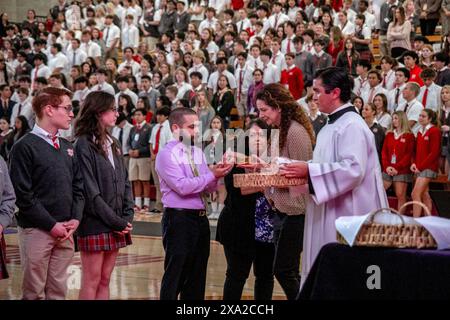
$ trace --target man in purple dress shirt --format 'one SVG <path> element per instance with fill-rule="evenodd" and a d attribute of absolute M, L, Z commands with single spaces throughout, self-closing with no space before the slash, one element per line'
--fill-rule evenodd
<path fill-rule="evenodd" d="M 232 168 L 232 164 L 219 164 L 209 169 L 204 154 L 200 148 L 193 146 L 199 134 L 198 124 L 199 120 L 195 111 L 185 108 L 178 108 L 170 113 L 169 122 L 174 139 L 166 144 L 156 157 L 156 170 L 159 176 L 164 212 L 162 220 L 163 244 L 165 252 L 164 273 L 161 285 L 160 300 L 176 300 L 179 294 L 181 300 L 204 300 L 206 277 L 206 273 L 210 247 L 210 235 L 209 222 L 206 216 L 206 210 L 207 202 L 206 193 L 216 191 L 218 179 L 226 175 Z"/>

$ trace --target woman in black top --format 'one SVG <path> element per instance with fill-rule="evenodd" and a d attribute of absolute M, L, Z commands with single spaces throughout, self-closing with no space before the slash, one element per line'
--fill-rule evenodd
<path fill-rule="evenodd" d="M 380 162 L 381 164 L 381 153 L 385 137 L 385 132 L 383 127 L 377 122 L 376 117 L 377 112 L 376 108 L 372 102 L 363 106 L 362 115 L 369 128 L 374 134 L 376 147 Z"/>
<path fill-rule="evenodd" d="M 237 300 L 241 299 L 243 288 L 252 266 L 255 277 L 254 300 L 271 300 L 272 296 L 274 281 L 272 269 L 275 249 L 273 241 L 273 224 L 272 220 L 273 212 L 264 195 L 262 189 L 250 188 L 234 188 L 233 183 L 233 175 L 245 173 L 245 169 L 238 166 L 234 167 L 228 175 L 224 177 L 227 194 L 225 205 L 218 219 L 216 240 L 220 242 L 224 247 L 225 256 L 227 261 L 227 268 L 223 296 L 223 300 Z M 268 132 L 268 126 L 262 120 L 258 119 L 251 122 L 249 126 L 249 140 L 250 152 L 263 158 L 267 150 L 267 138 L 264 133 Z"/>
<path fill-rule="evenodd" d="M 232 93 L 228 79 L 225 75 L 219 75 L 217 85 L 217 90 L 212 99 L 211 105 L 216 112 L 216 114 L 220 116 L 224 122 L 224 129 L 228 129 L 230 120 L 230 114 L 233 107 L 235 103 L 233 93 Z"/>
<path fill-rule="evenodd" d="M 9 160 L 9 155 L 14 144 L 27 133 L 31 130 L 30 129 L 28 121 L 25 116 L 18 116 L 15 121 L 14 127 L 15 125 L 15 127 L 12 133 L 8 135 L 1 147 L 0 154 L 0 155 L 4 157 L 5 161 Z"/>
<path fill-rule="evenodd" d="M 82 220 L 78 229 L 77 245 L 80 251 L 83 273 L 79 299 L 109 299 L 109 283 L 119 249 L 131 244 L 131 235 L 133 215 L 134 215 L 131 188 L 120 147 L 118 141 L 112 137 L 108 130 L 115 125 L 118 114 L 117 110 L 114 106 L 115 101 L 113 96 L 105 92 L 97 91 L 88 94 L 76 122 L 75 131 L 76 138 L 75 153 L 78 159 L 84 182 L 85 207 Z"/>

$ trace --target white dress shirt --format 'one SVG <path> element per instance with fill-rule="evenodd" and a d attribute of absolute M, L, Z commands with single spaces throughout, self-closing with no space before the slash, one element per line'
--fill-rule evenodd
<path fill-rule="evenodd" d="M 51 55 L 51 56 L 48 61 L 48 66 L 52 74 L 56 68 L 61 68 L 62 72 L 65 73 L 68 71 L 67 68 L 69 64 L 69 62 L 67 58 L 62 52 L 59 52 L 55 55 Z"/>
<path fill-rule="evenodd" d="M 263 71 L 263 80 L 264 84 L 277 83 L 280 81 L 281 72 L 276 66 L 269 62 L 265 67 L 264 65 L 262 69 Z"/>
<path fill-rule="evenodd" d="M 274 28 L 275 30 L 285 22 L 289 21 L 289 17 L 281 12 L 277 14 L 272 14 L 268 19 L 268 23 L 270 26 L 270 28 Z M 276 26 L 275 24 L 276 22 Z"/>
<path fill-rule="evenodd" d="M 441 109 L 442 105 L 441 94 L 442 87 L 441 87 L 433 82 L 428 89 L 427 100 L 426 98 L 426 103 L 424 106 L 424 108 L 432 109 L 433 111 L 437 112 Z M 420 88 L 420 92 L 417 98 L 417 100 L 423 104 L 423 99 L 425 91 L 427 88 L 425 85 Z"/>
<path fill-rule="evenodd" d="M 373 101 L 373 99 L 376 95 L 381 93 L 386 95 L 387 93 L 387 91 L 383 88 L 381 84 L 380 84 L 375 87 L 370 87 L 370 85 L 366 87 L 364 87 L 361 91 L 361 97 L 365 103 L 372 103 Z"/>
<path fill-rule="evenodd" d="M 395 88 L 389 91 L 388 94 L 387 99 L 388 97 L 388 109 L 391 113 L 394 111 L 400 106 L 406 103 L 405 99 L 404 99 L 402 94 L 404 87 L 405 89 L 406 84 L 404 84 L 399 87 L 400 88 Z M 395 101 L 395 98 L 397 94 L 397 89 L 399 89 L 398 92 L 398 102 L 396 105 Z"/>
<path fill-rule="evenodd" d="M 85 62 L 88 56 L 87 56 L 86 52 L 85 52 L 79 48 L 74 51 L 72 50 L 68 50 L 67 54 L 67 58 L 69 63 L 70 68 L 71 67 L 75 65 L 79 65 L 79 66 L 84 62 Z M 75 53 L 75 58 L 74 56 Z"/>
<path fill-rule="evenodd" d="M 136 62 L 136 61 L 132 59 L 131 61 L 124 60 L 119 66 L 118 68 L 118 72 L 120 73 L 122 69 L 126 66 L 130 66 L 132 70 L 132 74 L 134 75 L 138 73 L 139 73 L 140 69 L 140 64 Z"/>
<path fill-rule="evenodd" d="M 382 85 L 385 80 L 385 84 L 384 88 L 388 91 L 389 91 L 395 88 L 395 71 L 391 70 L 390 69 L 386 75 L 386 77 L 383 73 L 382 76 L 383 79 L 381 83 L 382 83 Z"/>
<path fill-rule="evenodd" d="M 247 65 L 244 65 L 243 69 L 239 64 L 237 68 L 235 71 L 235 78 L 237 82 L 237 93 L 239 93 L 239 87 L 241 91 L 240 93 L 246 95 L 248 91 L 249 86 L 252 84 L 253 80 L 253 73 L 254 69 Z M 241 75 L 241 70 L 242 72 L 242 78 Z M 241 78 L 242 80 L 242 85 L 241 82 Z"/>
<path fill-rule="evenodd" d="M 126 24 L 122 30 L 122 36 L 121 40 L 122 44 L 122 50 L 126 48 L 127 47 L 138 48 L 139 44 L 139 32 L 138 28 L 134 25 L 130 25 Z"/>
<path fill-rule="evenodd" d="M 101 84 L 98 84 L 94 86 L 90 89 L 91 91 L 92 92 L 97 91 L 101 91 L 106 92 L 114 96 L 115 95 L 115 91 L 113 87 L 113 86 L 106 82 L 105 82 Z"/>
<path fill-rule="evenodd" d="M 138 101 L 138 97 L 134 92 L 127 88 L 127 89 L 123 91 L 119 91 L 115 96 L 116 105 L 118 106 L 118 102 L 120 94 L 121 95 L 128 95 L 131 99 L 134 105 L 135 106 L 136 106 Z"/>
<path fill-rule="evenodd" d="M 101 47 L 96 43 L 92 41 L 87 42 L 89 43 L 83 43 L 80 45 L 80 49 L 84 51 L 88 57 L 90 57 L 97 58 L 102 56 Z"/>
<path fill-rule="evenodd" d="M 288 53 L 287 49 L 288 47 L 288 42 L 290 42 L 290 51 L 291 53 L 295 53 L 295 48 L 293 40 L 294 40 L 295 36 L 294 34 L 289 40 L 287 37 L 282 41 L 281 46 L 281 52 L 284 54 Z"/>
<path fill-rule="evenodd" d="M 190 80 L 190 76 L 192 72 L 198 72 L 202 74 L 202 83 L 206 84 L 208 81 L 209 74 L 208 70 L 203 64 L 197 65 L 194 64 L 188 71 L 189 80 Z"/>
<path fill-rule="evenodd" d="M 119 140 L 119 136 L 120 134 L 121 128 L 117 126 L 113 127 L 112 131 L 111 133 L 114 138 L 118 139 L 121 145 L 122 151 L 122 153 L 124 156 L 129 154 L 130 146 L 127 142 L 129 138 L 130 132 L 133 127 L 134 126 L 127 121 L 126 122 L 123 128 L 122 139 L 122 141 Z"/>
<path fill-rule="evenodd" d="M 281 70 L 283 70 L 287 68 L 284 55 L 280 52 L 279 51 L 276 55 L 272 53 L 273 54 L 271 59 L 270 62 L 275 65 L 275 66 L 280 74 L 281 74 Z M 294 50 L 292 51 L 295 51 L 295 47 Z"/>
<path fill-rule="evenodd" d="M 414 125 L 411 129 L 411 130 L 417 137 L 417 134 L 421 126 L 418 122 L 420 113 L 424 109 L 422 104 L 416 99 L 415 99 L 409 102 L 406 101 L 395 110 L 398 111 L 402 111 L 406 112 L 406 114 L 408 121 L 417 121 Z M 407 111 L 406 109 L 406 105 L 408 105 Z"/>
<path fill-rule="evenodd" d="M 110 25 L 105 27 L 103 31 L 103 38 L 105 43 L 105 47 L 110 49 L 115 39 L 120 39 L 120 30 L 116 25 L 112 24 Z M 117 49 L 119 45 L 119 41 L 118 40 L 115 45 Z"/>
<path fill-rule="evenodd" d="M 167 143 L 168 142 L 173 138 L 171 128 L 170 130 L 170 125 L 168 120 L 165 120 L 162 124 L 158 124 L 153 127 L 150 138 L 149 142 L 152 146 L 151 145 L 152 149 L 154 149 L 156 142 L 156 137 L 158 130 L 161 125 L 161 130 L 159 139 L 158 152 L 162 150 Z"/>
<path fill-rule="evenodd" d="M 216 71 L 210 75 L 207 86 L 209 88 L 207 89 L 212 89 L 214 94 L 217 90 L 217 85 L 219 76 L 219 72 L 217 71 Z M 221 74 L 224 74 L 228 79 L 230 86 L 231 89 L 236 89 L 237 87 L 236 79 L 235 79 L 234 75 L 227 70 L 226 70 Z"/>
<path fill-rule="evenodd" d="M 32 119 L 33 113 L 31 101 L 32 99 L 33 98 L 29 97 L 22 102 L 18 101 L 13 107 L 11 116 L 10 121 L 11 126 L 14 127 L 16 118 L 21 115 L 25 117 L 28 121 L 30 123 Z M 21 111 L 19 114 L 19 108 L 20 104 L 22 107 L 21 106 Z"/>

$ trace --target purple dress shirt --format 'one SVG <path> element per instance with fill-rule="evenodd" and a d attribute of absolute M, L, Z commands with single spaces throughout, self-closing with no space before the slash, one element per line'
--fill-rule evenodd
<path fill-rule="evenodd" d="M 195 177 L 190 166 L 185 147 L 182 143 L 175 140 L 170 140 L 163 149 L 158 152 L 155 165 L 160 181 L 160 188 L 162 195 L 162 202 L 165 208 L 174 208 L 204 210 L 204 205 L 200 196 L 202 192 L 214 192 L 217 188 L 217 180 L 208 167 L 203 151 L 197 147 L 191 147 L 194 162 L 199 173 L 199 177 Z"/>

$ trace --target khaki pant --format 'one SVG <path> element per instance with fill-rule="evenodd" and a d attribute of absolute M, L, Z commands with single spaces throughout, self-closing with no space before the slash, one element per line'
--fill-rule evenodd
<path fill-rule="evenodd" d="M 238 99 L 238 93 L 236 93 L 236 106 L 239 116 L 242 117 L 246 115 L 247 111 L 247 100 L 248 94 L 246 93 L 241 93 L 240 95 L 240 99 Z"/>
<path fill-rule="evenodd" d="M 151 162 L 150 158 L 146 157 L 144 158 L 130 158 L 129 163 L 129 180 L 132 181 L 150 181 L 151 177 Z"/>
<path fill-rule="evenodd" d="M 47 232 L 36 228 L 19 229 L 19 240 L 22 270 L 23 270 L 23 282 L 22 287 L 24 300 L 64 300 L 67 292 L 67 283 L 68 275 L 67 270 L 72 261 L 74 254 L 74 245 L 68 240 L 61 242 L 58 241 Z"/>
<path fill-rule="evenodd" d="M 155 49 L 156 45 L 159 41 L 159 39 L 155 37 L 150 37 L 150 36 L 148 37 L 143 37 L 143 41 L 147 44 L 148 48 L 149 51 L 153 51 Z"/>
<path fill-rule="evenodd" d="M 151 170 L 155 186 L 156 192 L 156 201 L 154 209 L 156 209 L 160 211 L 163 211 L 163 205 L 161 199 L 160 183 L 158 175 L 155 168 L 155 164 L 156 160 L 152 160 L 151 163 Z"/>
<path fill-rule="evenodd" d="M 390 46 L 387 39 L 387 35 L 380 35 L 379 38 L 379 46 L 381 58 L 385 56 L 390 56 Z"/>

